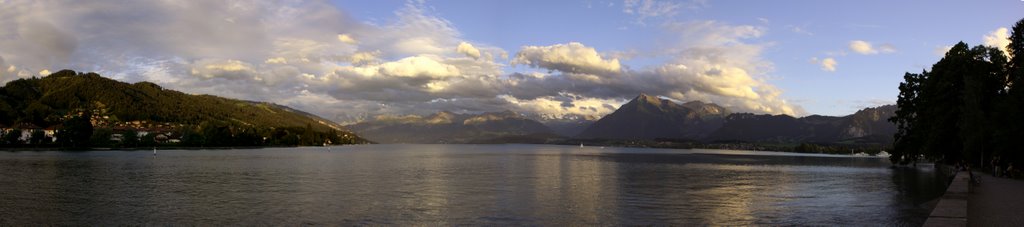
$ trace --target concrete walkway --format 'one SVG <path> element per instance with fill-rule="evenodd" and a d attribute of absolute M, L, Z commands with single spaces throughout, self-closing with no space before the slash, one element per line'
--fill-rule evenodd
<path fill-rule="evenodd" d="M 975 176 L 982 176 L 981 186 L 973 186 L 968 197 L 967 222 L 968 226 L 1024 226 L 1024 180 L 1018 180 L 1003 178 L 996 178 L 989 174 L 974 172 Z"/>
<path fill-rule="evenodd" d="M 947 189 L 934 208 L 923 226 L 928 227 L 960 227 L 967 226 L 968 220 L 968 204 L 969 184 L 970 178 L 968 172 L 959 172 L 954 176 L 954 180 L 950 184 Z"/>

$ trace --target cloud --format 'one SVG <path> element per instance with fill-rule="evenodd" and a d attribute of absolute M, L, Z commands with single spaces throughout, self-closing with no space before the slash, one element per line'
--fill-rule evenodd
<path fill-rule="evenodd" d="M 236 60 L 227 59 L 227 60 L 204 59 L 196 62 L 191 69 L 191 73 L 192 75 L 207 79 L 216 78 L 243 79 L 251 75 L 255 72 L 252 65 L 248 63 Z"/>
<path fill-rule="evenodd" d="M 623 12 L 629 14 L 635 14 L 639 16 L 641 22 L 644 18 L 675 15 L 680 8 L 682 8 L 682 4 L 674 2 L 668 1 L 644 0 L 625 0 L 623 3 Z"/>
<path fill-rule="evenodd" d="M 456 52 L 463 54 L 467 55 L 465 56 L 471 57 L 475 59 L 479 59 L 481 56 L 480 50 L 476 48 L 471 44 L 466 42 L 461 42 L 457 47 Z"/>
<path fill-rule="evenodd" d="M 623 99 L 605 99 L 585 97 L 568 93 L 563 93 L 556 96 L 546 96 L 533 99 L 520 99 L 507 95 L 501 95 L 499 98 L 513 105 L 515 109 L 523 112 L 541 116 L 545 118 L 552 119 L 564 118 L 566 116 L 584 116 L 592 119 L 612 113 L 617 107 L 622 105 L 627 100 Z M 615 106 L 611 108 L 607 107 Z"/>
<path fill-rule="evenodd" d="M 945 45 L 945 46 L 936 47 L 933 51 L 933 53 L 940 57 L 945 55 L 953 46 L 949 45 Z"/>
<path fill-rule="evenodd" d="M 675 16 L 681 9 L 698 9 L 706 7 L 709 4 L 704 0 L 680 1 L 643 0 L 624 0 L 623 3 L 622 12 L 631 15 L 636 15 L 637 17 L 635 23 L 641 24 L 645 24 L 645 20 L 650 18 L 669 17 Z"/>
<path fill-rule="evenodd" d="M 789 28 L 790 31 L 798 34 L 809 35 L 813 35 L 815 34 L 807 30 L 803 27 L 790 25 L 786 27 Z"/>
<path fill-rule="evenodd" d="M 276 57 L 274 58 L 270 58 L 265 61 L 266 64 L 287 64 L 287 60 L 284 58 L 280 57 Z"/>
<path fill-rule="evenodd" d="M 397 61 L 384 63 L 379 66 L 379 70 L 382 75 L 405 77 L 430 77 L 435 78 L 455 76 L 461 75 L 457 67 L 439 62 L 435 57 L 424 55 L 404 58 Z"/>
<path fill-rule="evenodd" d="M 826 71 L 832 72 L 836 71 L 836 67 L 837 63 L 835 59 L 830 57 L 823 59 L 821 62 L 822 69 Z"/>
<path fill-rule="evenodd" d="M 857 53 L 865 55 L 872 55 L 880 53 L 890 53 L 895 52 L 895 47 L 890 44 L 884 44 L 880 45 L 876 48 L 869 42 L 861 40 L 854 40 L 849 43 L 849 49 Z"/>
<path fill-rule="evenodd" d="M 361 65 L 375 62 L 379 61 L 378 57 L 376 56 L 380 55 L 380 51 L 375 51 L 373 52 L 357 52 L 349 56 L 349 60 L 351 64 L 357 65 Z"/>
<path fill-rule="evenodd" d="M 984 45 L 994 47 L 999 49 L 1003 51 L 1006 56 L 1009 56 L 1010 54 L 1007 48 L 1010 42 L 1009 37 L 1010 35 L 1008 29 L 1004 27 L 1001 27 L 983 36 L 983 41 Z"/>
<path fill-rule="evenodd" d="M 410 2 L 395 11 L 393 17 L 381 23 L 357 21 L 327 1 L 185 1 L 130 2 L 106 0 L 72 4 L 56 0 L 25 1 L 9 0 L 0 9 L 0 64 L 0 81 L 37 75 L 37 71 L 70 68 L 79 71 L 94 71 L 126 82 L 153 81 L 165 87 L 190 93 L 281 103 L 342 122 L 351 122 L 382 114 L 427 114 L 441 110 L 475 112 L 506 109 L 538 116 L 601 116 L 642 91 L 683 100 L 710 101 L 744 112 L 801 114 L 803 110 L 782 100 L 780 90 L 772 85 L 765 75 L 772 70 L 771 62 L 761 59 L 761 50 L 770 44 L 756 43 L 767 29 L 755 26 L 731 25 L 713 21 L 662 22 L 667 44 L 655 51 L 640 53 L 634 50 L 603 50 L 578 43 L 524 46 L 510 57 L 508 51 L 484 42 L 468 42 L 451 22 L 437 16 L 423 2 Z M 665 61 L 634 70 L 619 61 L 630 56 L 657 56 Z M 664 18 L 672 15 L 650 7 L 644 10 L 644 4 L 657 5 L 656 1 L 634 1 L 633 13 Z M 511 73 L 507 64 L 547 69 Z M 685 9 L 702 3 L 672 2 Z"/>
<path fill-rule="evenodd" d="M 836 60 L 832 57 L 828 57 L 824 59 L 819 59 L 815 57 L 816 58 L 811 58 L 811 63 L 820 65 L 822 70 L 830 72 L 832 72 L 836 71 L 836 65 L 838 64 Z"/>
<path fill-rule="evenodd" d="M 595 49 L 576 42 L 571 42 L 566 44 L 559 44 L 548 46 L 523 46 L 511 63 L 514 65 L 526 65 L 571 73 L 604 74 L 617 73 L 622 69 L 618 59 L 604 59 Z"/>
<path fill-rule="evenodd" d="M 339 41 L 340 41 L 347 44 L 358 44 L 358 41 L 357 41 L 349 35 L 347 34 L 339 34 L 337 37 Z"/>
<path fill-rule="evenodd" d="M 755 39 L 765 32 L 763 28 L 750 26 L 735 26 L 713 21 L 691 21 L 691 22 L 664 24 L 671 37 L 682 37 L 673 45 L 663 48 L 659 54 L 669 56 L 671 60 L 649 68 L 621 70 L 615 73 L 607 72 L 603 76 L 567 70 L 565 64 L 558 67 L 547 66 L 543 68 L 556 69 L 554 73 L 513 73 L 507 77 L 504 93 L 519 100 L 531 100 L 564 97 L 568 94 L 600 100 L 614 100 L 633 97 L 641 92 L 683 100 L 697 100 L 711 102 L 728 107 L 737 112 L 748 112 L 799 115 L 803 114 L 802 108 L 788 103 L 781 97 L 782 91 L 766 81 L 763 73 L 771 70 L 771 63 L 761 59 L 760 55 L 765 44 L 752 43 L 749 39 Z M 604 103 L 619 106 L 613 101 Z M 598 110 L 605 105 L 594 105 Z M 523 48 L 531 51 L 538 48 Z M 550 103 L 547 109 L 555 108 Z M 590 55 L 597 56 L 596 50 Z"/>

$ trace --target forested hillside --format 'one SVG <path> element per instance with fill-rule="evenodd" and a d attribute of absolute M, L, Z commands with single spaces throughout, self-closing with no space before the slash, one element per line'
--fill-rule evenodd
<path fill-rule="evenodd" d="M 95 73 L 79 73 L 69 70 L 63 70 L 42 78 L 20 79 L 8 83 L 0 89 L 0 123 L 15 129 L 19 127 L 60 128 L 77 117 L 87 119 L 96 132 L 116 134 L 120 131 L 158 131 L 181 137 L 182 145 L 230 146 L 237 145 L 309 145 L 326 143 L 356 143 L 362 140 L 334 123 L 311 114 L 275 104 L 231 99 L 207 95 L 194 95 L 166 89 L 148 81 L 131 84 L 105 78 Z M 3 144 L 14 145 L 20 143 L 7 136 Z M 102 143 L 106 141 L 102 138 L 91 138 L 92 142 Z"/>

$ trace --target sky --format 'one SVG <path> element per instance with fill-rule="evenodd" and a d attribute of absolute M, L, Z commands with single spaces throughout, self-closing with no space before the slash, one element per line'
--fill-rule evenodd
<path fill-rule="evenodd" d="M 1024 17 L 1024 0 L 954 1 L 730 1 L 698 0 L 676 1 L 648 0 L 602 1 L 580 0 L 550 1 L 360 1 L 356 0 L 310 1 L 287 0 L 277 1 L 50 1 L 0 0 L 0 82 L 39 76 L 62 69 L 91 72 L 126 82 L 150 81 L 183 92 L 283 104 L 343 123 L 353 123 L 381 116 L 434 113 L 440 111 L 467 113 L 510 110 L 544 119 L 569 119 L 604 116 L 642 92 L 678 100 L 711 102 L 738 112 L 803 116 L 814 114 L 841 116 L 862 108 L 895 103 L 903 73 L 926 70 L 959 40 L 972 45 L 1006 46 L 1009 27 Z"/>

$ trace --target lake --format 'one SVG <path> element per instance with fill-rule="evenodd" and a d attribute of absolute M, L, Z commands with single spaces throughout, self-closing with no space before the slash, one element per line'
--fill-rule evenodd
<path fill-rule="evenodd" d="M 0 225 L 54 224 L 59 225 L 409 225 L 628 225 L 897 225 L 921 225 L 946 185 L 932 166 L 892 167 L 886 158 L 722 150 L 690 150 L 586 147 L 546 145 L 360 145 L 352 146 L 218 150 L 162 150 L 155 156 L 149 151 L 35 152 L 0 152 Z"/>

